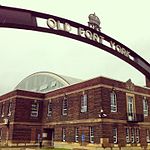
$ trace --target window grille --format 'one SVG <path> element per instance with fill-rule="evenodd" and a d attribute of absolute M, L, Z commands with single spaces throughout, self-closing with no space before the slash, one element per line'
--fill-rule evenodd
<path fill-rule="evenodd" d="M 11 116 L 12 112 L 12 101 L 10 101 L 9 104 L 7 114 L 7 116 Z"/>
<path fill-rule="evenodd" d="M 128 120 L 131 121 L 135 119 L 134 106 L 134 100 L 133 96 L 128 96 L 127 99 L 127 108 Z"/>
<path fill-rule="evenodd" d="M 136 143 L 139 143 L 140 141 L 140 133 L 139 128 L 137 128 L 135 129 L 136 137 Z"/>
<path fill-rule="evenodd" d="M 47 110 L 47 116 L 51 116 L 52 114 L 52 104 L 51 99 L 48 103 L 48 107 L 47 105 L 48 109 L 47 107 L 48 112 Z"/>
<path fill-rule="evenodd" d="M 148 116 L 148 102 L 146 98 L 147 97 L 144 97 L 143 102 L 143 111 L 144 117 Z"/>
<path fill-rule="evenodd" d="M 135 132 L 134 128 L 131 128 L 131 143 L 135 143 Z"/>
<path fill-rule="evenodd" d="M 38 117 L 39 105 L 40 104 L 36 101 L 34 101 L 31 106 L 31 117 Z"/>
<path fill-rule="evenodd" d="M 117 128 L 113 128 L 113 142 L 116 144 L 118 141 L 117 132 Z"/>
<path fill-rule="evenodd" d="M 112 91 L 110 95 L 111 101 L 111 112 L 117 112 L 117 99 L 116 94 L 113 90 L 113 93 Z"/>
<path fill-rule="evenodd" d="M 126 143 L 130 143 L 130 129 L 128 128 L 126 128 Z"/>
<path fill-rule="evenodd" d="M 1 108 L 1 117 L 4 117 L 5 113 L 5 103 L 2 103 Z"/>
<path fill-rule="evenodd" d="M 147 143 L 150 143 L 150 130 L 148 128 L 146 131 L 146 135 Z"/>
<path fill-rule="evenodd" d="M 0 140 L 2 140 L 2 128 L 0 128 Z"/>
<path fill-rule="evenodd" d="M 81 97 L 81 112 L 87 112 L 87 103 L 88 99 L 87 94 L 83 94 Z"/>
<path fill-rule="evenodd" d="M 94 143 L 94 127 L 90 127 L 90 143 Z"/>
<path fill-rule="evenodd" d="M 75 142 L 79 142 L 79 128 L 75 128 Z"/>
<path fill-rule="evenodd" d="M 62 141 L 65 142 L 66 140 L 66 128 L 62 128 Z"/>
<path fill-rule="evenodd" d="M 64 96 L 63 102 L 62 115 L 67 115 L 68 107 L 68 103 L 67 98 L 68 97 Z"/>

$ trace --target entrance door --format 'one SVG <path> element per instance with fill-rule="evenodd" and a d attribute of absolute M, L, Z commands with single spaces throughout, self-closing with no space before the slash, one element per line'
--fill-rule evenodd
<path fill-rule="evenodd" d="M 52 128 L 44 128 L 43 131 L 43 145 L 47 146 L 48 147 L 53 147 L 54 145 L 54 129 Z"/>

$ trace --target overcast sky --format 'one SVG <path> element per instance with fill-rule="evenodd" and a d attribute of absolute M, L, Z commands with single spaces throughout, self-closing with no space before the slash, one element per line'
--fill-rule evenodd
<path fill-rule="evenodd" d="M 32 31 L 28 31 L 12 29 L 0 28 L 0 71 L 0 95 L 12 91 L 19 82 L 30 74 L 41 71 L 48 71 L 63 75 L 69 76 L 85 80 L 100 76 L 104 76 L 118 80 L 127 81 L 130 77 L 134 83 L 143 86 L 145 85 L 144 76 L 133 67 L 114 56 L 104 51 L 84 43 L 63 37 L 51 34 Z M 0 0 L 0 5 L 27 9 L 37 11 L 54 15 L 87 25 L 88 19 L 88 15 L 95 12 L 101 21 L 102 32 L 124 44 L 137 53 L 150 63 L 150 21 L 149 17 L 150 11 L 149 7 L 150 5 L 150 0 L 103 0 L 73 0 L 75 1 L 67 0 L 23 0 Z"/>

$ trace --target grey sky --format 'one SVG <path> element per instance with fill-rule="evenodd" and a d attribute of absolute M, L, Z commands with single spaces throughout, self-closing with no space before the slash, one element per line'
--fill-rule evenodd
<path fill-rule="evenodd" d="M 13 29 L 0 28 L 1 53 L 0 58 L 1 63 L 0 64 L 1 71 L 0 76 L 0 94 L 6 93 L 12 90 L 22 79 L 31 74 L 38 71 L 50 71 L 55 73 L 74 77 L 85 80 L 99 76 L 104 76 L 118 80 L 125 81 L 131 78 L 135 84 L 143 86 L 144 84 L 144 76 L 138 71 L 126 63 L 114 56 L 104 51 L 86 44 L 73 40 L 55 35 L 30 31 L 17 30 Z M 150 11 L 149 7 L 150 5 L 150 0 L 128 0 L 124 1 L 118 0 L 94 0 L 96 1 L 78 0 L 74 1 L 66 0 L 61 1 L 59 0 L 28 0 L 24 1 L 18 0 L 0 0 L 0 5 L 6 6 L 22 8 L 36 11 L 43 12 L 65 18 L 87 25 L 88 19 L 88 15 L 95 12 L 101 21 L 102 32 L 110 36 L 124 44 L 133 50 L 149 62 L 150 62 L 150 29 L 149 31 L 150 23 L 149 17 Z"/>

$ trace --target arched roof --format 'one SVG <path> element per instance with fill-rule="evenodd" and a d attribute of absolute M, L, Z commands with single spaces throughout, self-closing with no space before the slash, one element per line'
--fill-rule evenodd
<path fill-rule="evenodd" d="M 55 89 L 61 88 L 62 87 L 71 85 L 77 83 L 81 82 L 81 80 L 80 79 L 76 79 L 71 77 L 59 75 L 51 72 L 38 72 L 34 73 L 28 76 L 21 81 L 15 88 L 16 89 L 24 90 L 29 91 L 40 92 L 45 93 Z"/>

